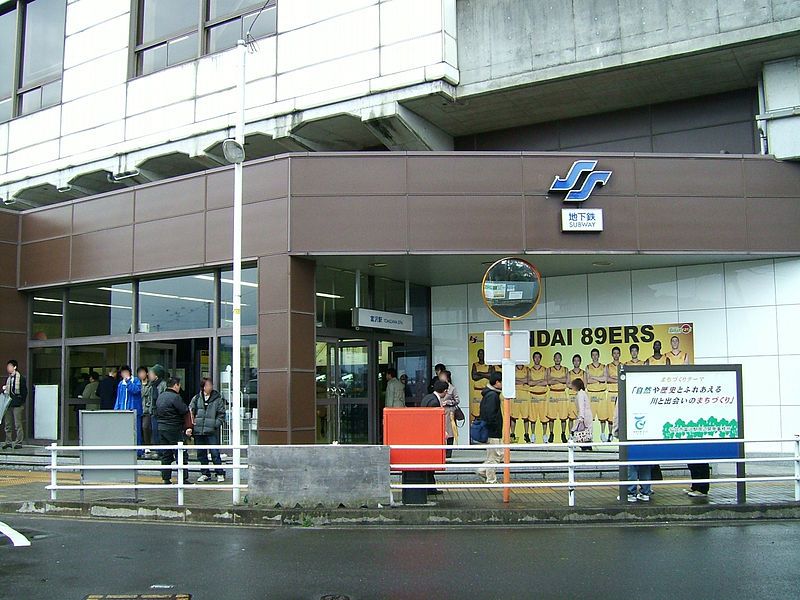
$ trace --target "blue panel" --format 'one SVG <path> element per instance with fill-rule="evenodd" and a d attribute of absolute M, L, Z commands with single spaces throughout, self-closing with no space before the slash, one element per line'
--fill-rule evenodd
<path fill-rule="evenodd" d="M 739 454 L 739 441 L 730 443 L 708 444 L 699 443 L 695 444 L 680 444 L 668 443 L 656 445 L 628 447 L 628 460 L 652 460 L 656 462 L 662 460 L 685 460 L 704 459 L 711 460 L 723 458 L 737 458 Z"/>

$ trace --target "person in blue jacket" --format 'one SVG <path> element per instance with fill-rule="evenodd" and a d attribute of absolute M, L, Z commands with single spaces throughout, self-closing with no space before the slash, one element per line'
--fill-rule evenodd
<path fill-rule="evenodd" d="M 137 445 L 142 445 L 143 441 L 141 425 L 141 419 L 143 410 L 142 401 L 142 391 L 141 382 L 138 378 L 133 376 L 131 367 L 126 365 L 120 368 L 119 373 L 121 377 L 117 390 L 116 403 L 115 401 L 114 410 L 131 410 L 136 411 L 136 415 Z M 138 454 L 142 454 L 141 450 Z"/>

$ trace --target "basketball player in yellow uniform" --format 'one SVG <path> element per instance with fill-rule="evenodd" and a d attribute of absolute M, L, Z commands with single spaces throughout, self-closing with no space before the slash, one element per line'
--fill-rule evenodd
<path fill-rule="evenodd" d="M 494 366 L 485 365 L 485 353 L 483 349 L 477 350 L 477 362 L 472 363 L 471 370 L 471 379 L 473 383 L 470 392 L 470 398 L 469 402 L 470 414 L 473 419 L 477 418 L 480 413 L 480 404 L 482 397 L 482 392 L 489 383 L 489 376 L 494 370 Z"/>
<path fill-rule="evenodd" d="M 547 382 L 547 369 L 541 365 L 542 355 L 539 351 L 533 352 L 533 365 L 530 369 L 529 377 L 530 401 L 529 418 L 532 423 L 531 431 L 535 440 L 535 423 L 538 421 L 542 423 L 543 433 L 544 438 L 545 423 L 547 422 L 547 395 L 548 391 Z M 531 442 L 529 437 L 526 430 L 526 441 Z"/>
<path fill-rule="evenodd" d="M 516 397 L 513 399 L 511 409 L 511 442 L 516 441 L 516 427 L 517 419 L 522 419 L 524 424 L 524 432 L 525 441 L 529 442 L 529 408 L 530 400 L 529 373 L 530 369 L 525 365 L 515 365 L 515 387 Z"/>
<path fill-rule="evenodd" d="M 653 355 L 645 361 L 645 365 L 666 365 L 670 364 L 667 356 L 661 353 L 662 345 L 660 341 L 656 340 L 653 344 Z"/>
<path fill-rule="evenodd" d="M 568 371 L 562 364 L 562 356 L 560 352 L 556 352 L 553 357 L 554 365 L 548 369 L 547 378 L 549 389 L 549 395 L 545 411 L 541 416 L 543 420 L 543 442 L 553 442 L 555 421 L 562 414 L 566 415 L 562 418 L 561 436 L 562 442 L 566 443 L 566 419 L 569 415 L 569 405 L 570 401 L 567 395 Z M 550 430 L 547 434 L 548 425 Z"/>
<path fill-rule="evenodd" d="M 591 350 L 591 363 L 586 367 L 587 379 L 586 391 L 590 399 L 593 414 L 600 421 L 601 429 L 601 441 L 606 441 L 606 430 L 609 420 L 614 416 L 608 414 L 607 389 L 606 366 L 599 362 L 600 357 L 600 353 L 599 349 L 595 348 Z"/>
<path fill-rule="evenodd" d="M 639 359 L 639 353 L 640 349 L 638 344 L 634 343 L 629 346 L 629 351 L 631 359 L 623 364 L 627 365 L 642 365 L 645 363 Z"/>
<path fill-rule="evenodd" d="M 680 339 L 676 336 L 672 336 L 670 341 L 671 349 L 667 356 L 670 365 L 689 365 L 688 353 L 680 349 Z"/>
<path fill-rule="evenodd" d="M 568 371 L 568 384 L 567 388 L 568 396 L 568 401 L 559 407 L 559 417 L 562 423 L 562 436 L 566 438 L 566 431 L 572 431 L 573 422 L 577 417 L 577 404 L 575 399 L 576 391 L 572 388 L 571 383 L 576 379 L 580 379 L 586 383 L 587 377 L 586 372 L 581 368 L 582 358 L 579 354 L 575 354 L 572 358 L 573 368 Z M 568 419 L 568 430 L 563 426 Z"/>
<path fill-rule="evenodd" d="M 616 415 L 616 408 L 618 397 L 618 379 L 621 353 L 621 349 L 616 346 L 612 348 L 612 361 L 606 365 L 607 387 L 607 401 L 609 408 L 608 414 L 611 416 L 611 423 L 609 429 L 608 441 L 611 441 L 612 436 L 614 415 Z"/>

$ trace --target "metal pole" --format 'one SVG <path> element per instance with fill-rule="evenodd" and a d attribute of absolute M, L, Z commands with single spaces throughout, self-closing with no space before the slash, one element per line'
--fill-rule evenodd
<path fill-rule="evenodd" d="M 568 482 L 571 484 L 575 484 L 575 461 L 574 463 L 575 455 L 575 447 L 572 440 L 570 438 L 568 448 Z M 570 507 L 575 506 L 575 487 L 571 485 L 568 490 L 568 503 Z"/>
<path fill-rule="evenodd" d="M 54 501 L 57 499 L 57 491 L 54 486 L 57 486 L 57 443 L 52 443 L 50 447 L 51 460 L 50 463 L 51 469 L 50 478 L 50 482 L 53 487 L 50 492 L 50 499 Z"/>
<path fill-rule="evenodd" d="M 240 160 L 234 164 L 234 199 L 233 222 L 233 316 L 232 349 L 232 422 L 233 466 L 232 477 L 233 487 L 232 498 L 234 505 L 240 502 L 240 486 L 241 436 L 241 315 L 242 219 L 243 166 Z M 244 148 L 246 57 L 246 48 L 245 40 L 241 39 L 237 41 L 237 50 L 239 61 L 239 75 L 237 83 L 237 115 L 235 127 L 235 140 Z"/>
<path fill-rule="evenodd" d="M 178 451 L 177 452 L 177 467 L 178 473 L 177 480 L 178 484 L 177 488 L 177 502 L 178 506 L 184 506 L 184 473 L 183 468 L 184 464 L 183 457 L 184 459 L 183 450 L 183 442 L 179 441 L 177 444 Z"/>
<path fill-rule="evenodd" d="M 509 465 L 511 456 L 509 447 L 511 422 L 510 416 L 511 406 L 511 400 L 505 396 L 503 406 L 504 410 L 503 419 L 503 442 L 506 446 L 504 449 L 504 462 Z M 508 319 L 504 319 L 504 353 L 503 362 L 511 361 L 511 321 Z M 511 480 L 510 473 L 510 466 L 505 466 L 503 473 L 503 478 L 504 484 L 509 484 Z M 510 503 L 510 487 L 503 487 L 503 503 Z"/>
<path fill-rule="evenodd" d="M 800 434 L 795 434 L 794 451 L 794 463 L 795 485 L 795 501 L 800 501 Z"/>

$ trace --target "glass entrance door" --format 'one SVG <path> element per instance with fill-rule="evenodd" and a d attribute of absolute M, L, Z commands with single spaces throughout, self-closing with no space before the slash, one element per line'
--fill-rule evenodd
<path fill-rule="evenodd" d="M 365 340 L 318 340 L 316 344 L 317 443 L 367 444 L 374 442 L 374 429 L 372 421 L 373 408 L 370 399 L 369 343 Z"/>

